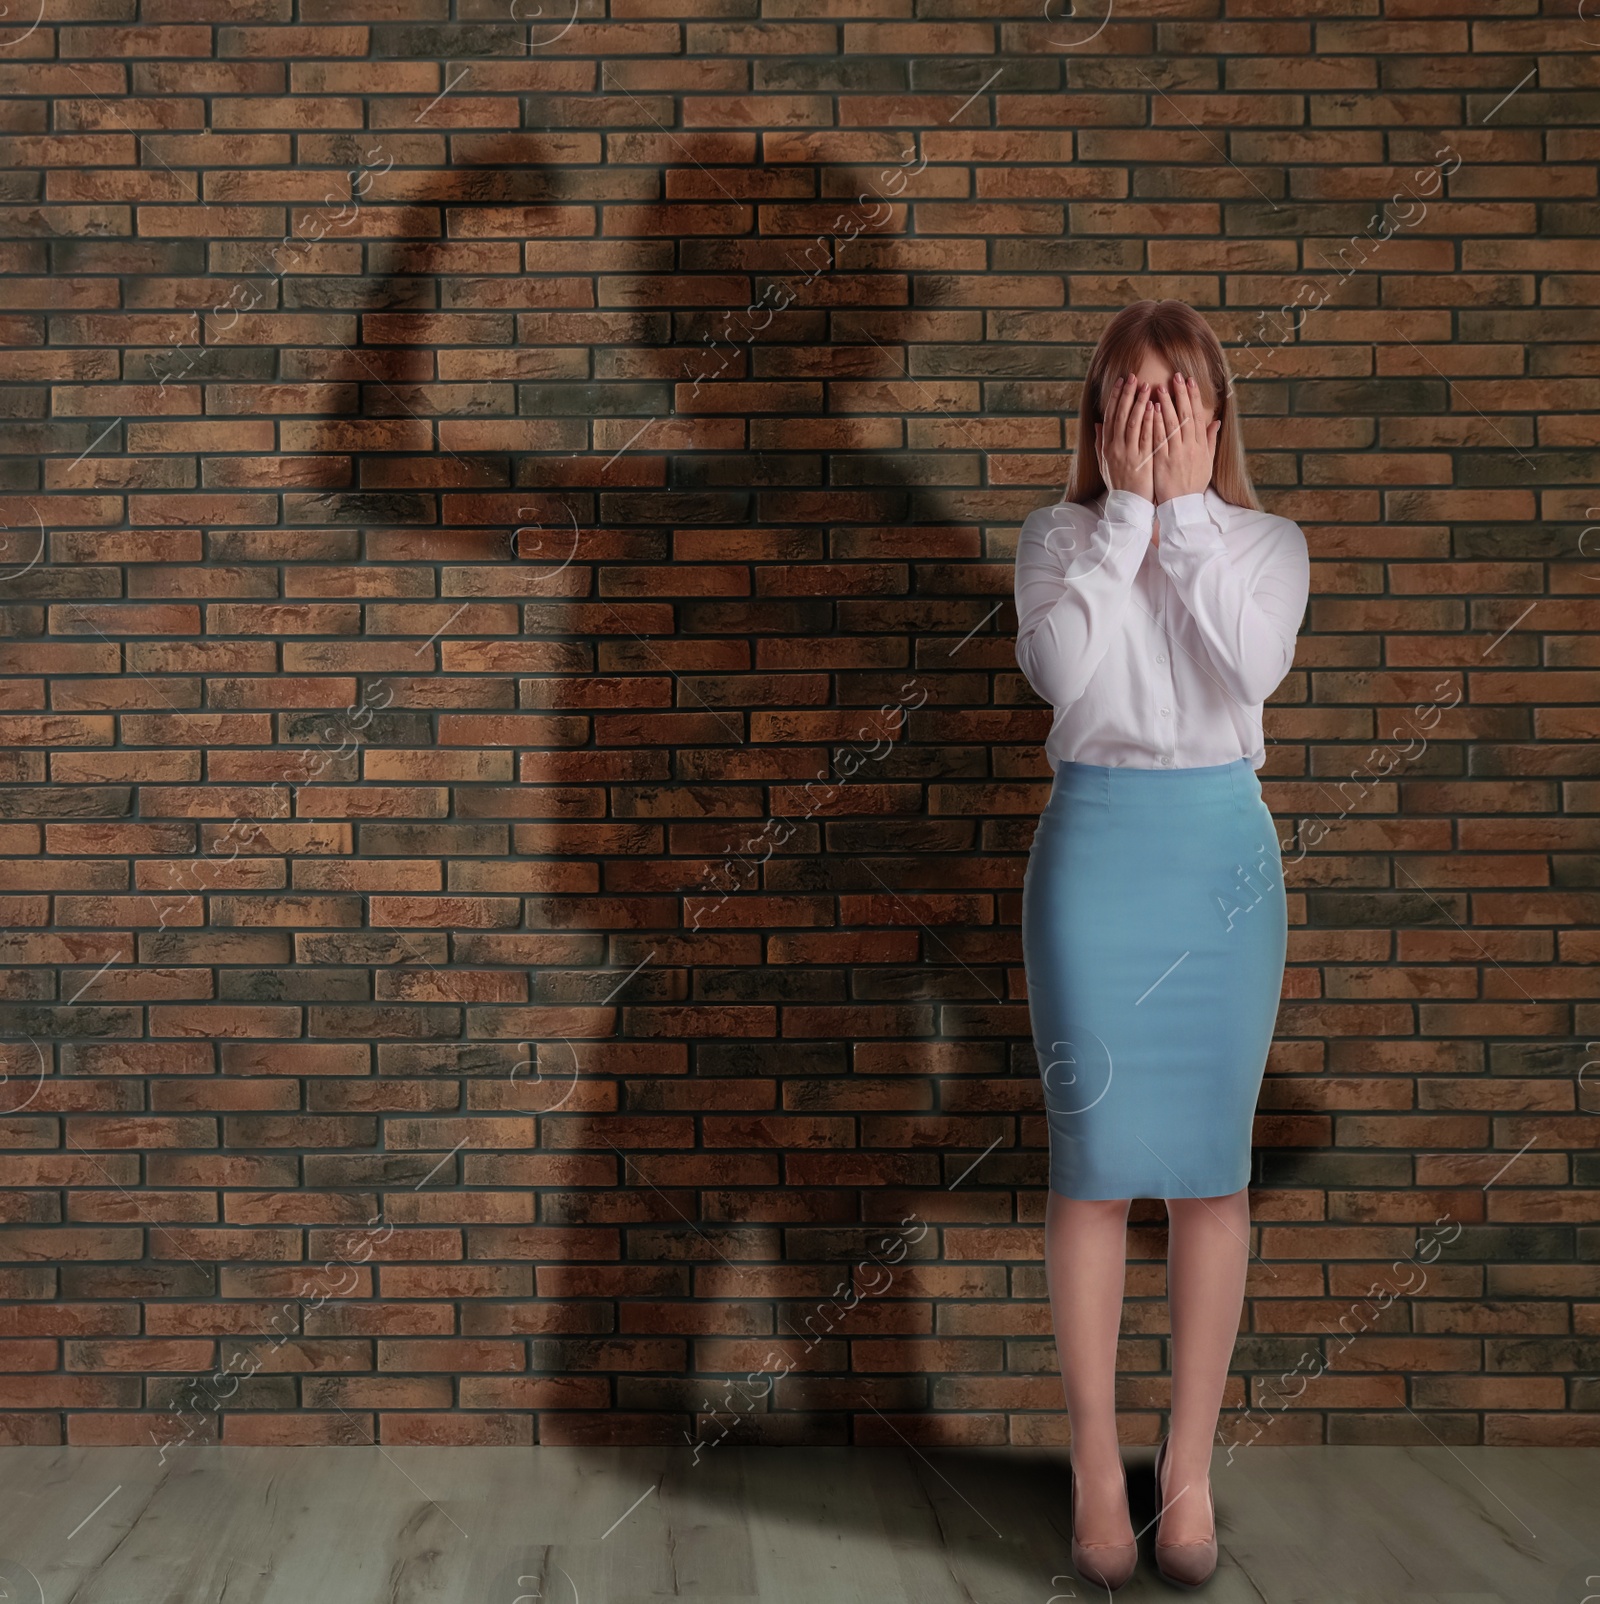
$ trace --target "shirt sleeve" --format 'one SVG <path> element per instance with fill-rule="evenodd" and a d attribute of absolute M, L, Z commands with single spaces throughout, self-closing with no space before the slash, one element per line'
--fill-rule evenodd
<path fill-rule="evenodd" d="M 1058 709 L 1078 700 L 1122 626 L 1136 576 L 1150 541 L 1156 507 L 1131 491 L 1111 490 L 1099 518 L 1089 505 L 1067 502 L 1036 510 L 1025 520 L 1019 535 L 1015 574 L 1016 609 L 1018 616 L 1016 660 L 1032 689 Z"/>
<path fill-rule="evenodd" d="M 1161 504 L 1158 559 L 1200 632 L 1215 670 L 1232 695 L 1249 706 L 1260 704 L 1279 686 L 1290 669 L 1309 591 L 1309 556 L 1304 535 L 1297 525 L 1283 519 L 1267 560 L 1252 580 L 1229 552 L 1202 493 L 1179 496 Z"/>

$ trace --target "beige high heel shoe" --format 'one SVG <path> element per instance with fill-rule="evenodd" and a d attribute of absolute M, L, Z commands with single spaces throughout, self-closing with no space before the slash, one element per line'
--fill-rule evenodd
<path fill-rule="evenodd" d="M 1158 1571 L 1165 1580 L 1178 1587 L 1195 1589 L 1207 1582 L 1216 1569 L 1218 1557 L 1214 1503 L 1208 1477 L 1206 1487 L 1213 1531 L 1209 1539 L 1179 1543 L 1163 1543 L 1158 1530 L 1154 1551 Z M 1168 1505 L 1163 1480 L 1163 1464 L 1169 1438 L 1164 1437 L 1158 1451 L 1155 1468 L 1156 1491 L 1160 1509 L 1164 1513 Z"/>
<path fill-rule="evenodd" d="M 1069 1459 L 1072 1493 L 1072 1523 L 1071 1556 L 1074 1567 L 1085 1581 L 1112 1591 L 1119 1589 L 1131 1578 L 1137 1565 L 1138 1554 L 1136 1541 L 1114 1544 L 1097 1543 L 1087 1544 L 1079 1542 L 1076 1533 L 1077 1492 L 1076 1473 Z M 1124 1497 L 1127 1491 L 1126 1468 L 1123 1464 Z"/>

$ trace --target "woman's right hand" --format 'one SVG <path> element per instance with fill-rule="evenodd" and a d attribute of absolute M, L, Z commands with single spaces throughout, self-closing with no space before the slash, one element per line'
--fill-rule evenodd
<path fill-rule="evenodd" d="M 1151 501 L 1153 494 L 1153 442 L 1156 419 L 1150 387 L 1129 374 L 1119 379 L 1104 423 L 1096 425 L 1096 451 L 1102 475 L 1109 489 L 1124 489 Z"/>

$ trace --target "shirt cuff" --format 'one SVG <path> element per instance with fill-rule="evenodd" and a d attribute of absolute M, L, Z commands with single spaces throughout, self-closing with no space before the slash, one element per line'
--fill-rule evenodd
<path fill-rule="evenodd" d="M 1170 548 L 1174 553 L 1188 552 L 1201 553 L 1227 549 L 1213 520 L 1203 491 L 1167 499 L 1157 509 L 1161 537 L 1157 551 Z"/>
<path fill-rule="evenodd" d="M 1104 516 L 1107 522 L 1115 524 L 1140 524 L 1148 530 L 1156 515 L 1156 507 L 1152 502 L 1129 489 L 1110 489 L 1107 496 L 1104 509 Z"/>

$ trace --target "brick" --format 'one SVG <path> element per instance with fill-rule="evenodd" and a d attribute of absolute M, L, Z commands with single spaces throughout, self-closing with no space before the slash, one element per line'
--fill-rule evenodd
<path fill-rule="evenodd" d="M 1141 294 L 1190 300 L 1230 345 L 1258 488 L 1311 541 L 1314 587 L 1293 670 L 1267 706 L 1266 798 L 1291 846 L 1289 967 L 1254 1137 L 1256 1247 L 1222 1429 L 1270 1414 L 1269 1442 L 1595 1444 L 1600 1109 L 1578 1079 L 1597 1011 L 1595 662 L 1584 540 L 1600 455 L 1591 263 L 1599 138 L 1567 23 L 1516 7 L 1268 1 L 1086 28 L 1070 19 L 627 17 L 584 26 L 546 48 L 530 90 L 525 28 L 311 10 L 220 25 L 177 0 L 152 15 L 47 18 L 28 59 L 0 62 L 0 152 L 21 176 L 0 271 L 8 392 L 0 593 L 0 1068 L 27 1034 L 49 1046 L 42 1084 L 8 1120 L 0 1334 L 14 1346 L 0 1441 L 146 1445 L 217 1347 L 269 1361 L 195 1432 L 225 1443 L 673 1443 L 718 1429 L 703 1400 L 720 1374 L 796 1364 L 740 1429 L 756 1442 L 1066 1443 L 1041 1261 L 1045 1155 L 1018 933 L 1021 869 L 1048 784 L 1045 710 L 1015 668 L 1009 590 L 1016 527 L 1066 479 L 1087 355 L 1108 311 Z M 1120 1394 L 1126 1440 L 1155 1443 L 1170 1404 L 1161 1208 L 1135 1210 Z M 1272 1405 L 1272 1383 L 1343 1322 L 1361 1333 L 1289 1409 Z M 1007 80 L 978 92 L 911 69 L 1005 51 Z M 929 1226 L 880 1290 L 863 1255 L 910 1218 Z M 1459 698 L 1408 756 L 1406 726 L 1444 686 Z M 1369 1317 L 1371 1290 L 1412 1265 L 1424 1282 Z M 620 95 L 602 69 L 645 57 L 649 87 Z"/>

